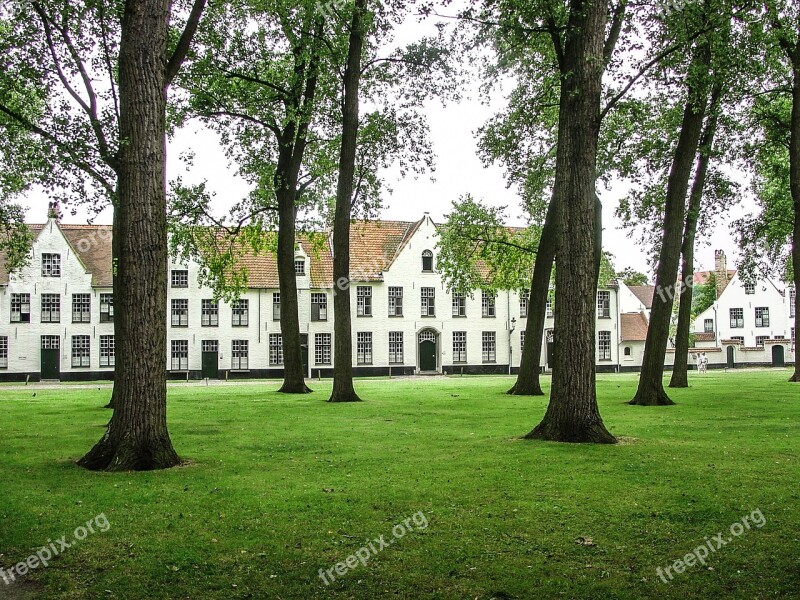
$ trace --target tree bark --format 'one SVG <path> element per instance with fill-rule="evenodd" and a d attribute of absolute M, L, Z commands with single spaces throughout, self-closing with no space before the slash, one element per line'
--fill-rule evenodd
<path fill-rule="evenodd" d="M 356 0 L 351 24 L 347 64 L 344 76 L 344 92 L 342 138 L 333 232 L 334 318 L 334 334 L 335 342 L 333 390 L 328 402 L 356 402 L 361 400 L 354 389 L 353 378 L 351 308 L 350 285 L 350 225 L 353 199 L 356 155 L 359 120 L 359 91 L 362 53 L 364 44 L 363 17 L 367 0 Z"/>
<path fill-rule="evenodd" d="M 631 405 L 669 405 L 674 404 L 665 391 L 663 383 L 664 367 L 676 281 L 680 258 L 683 226 L 685 221 L 686 199 L 693 165 L 701 137 L 708 96 L 702 72 L 708 75 L 711 59 L 709 46 L 705 43 L 697 49 L 689 70 L 697 78 L 688 85 L 687 98 L 680 134 L 667 185 L 662 240 L 656 279 L 656 292 L 654 296 L 638 388 Z"/>
<path fill-rule="evenodd" d="M 553 264 L 555 258 L 557 215 L 557 206 L 553 197 L 548 209 L 543 226 L 534 266 L 529 298 L 528 314 L 525 331 L 525 344 L 521 357 L 520 367 L 516 384 L 506 393 L 514 395 L 544 395 L 540 383 L 540 369 L 546 312 L 546 307 Z"/>
<path fill-rule="evenodd" d="M 115 408 L 105 435 L 78 464 L 92 470 L 146 470 L 172 467 L 180 462 L 169 437 L 166 416 L 166 356 L 167 244 L 165 170 L 166 72 L 169 6 L 168 0 L 141 0 L 126 3 L 122 26 L 119 62 L 120 116 L 119 196 L 115 214 L 114 244 L 118 250 L 114 283 L 115 303 L 116 360 L 114 398 Z"/>
<path fill-rule="evenodd" d="M 669 388 L 688 388 L 688 363 L 689 343 L 692 315 L 692 309 L 694 269 L 694 250 L 698 220 L 701 212 L 702 201 L 714 139 L 716 133 L 718 105 L 722 91 L 718 83 L 713 90 L 709 107 L 709 116 L 701 139 L 698 159 L 687 212 L 681 252 L 683 257 L 681 270 L 679 306 L 676 339 L 675 358 Z"/>
<path fill-rule="evenodd" d="M 595 191 L 597 151 L 600 120 L 600 104 L 603 69 L 603 52 L 608 6 L 608 1 L 577 2 L 571 7 L 560 66 L 562 73 L 556 173 L 553 196 L 558 205 L 556 291 L 554 369 L 550 401 L 544 419 L 525 437 L 566 442 L 615 443 L 616 439 L 606 429 L 598 410 L 595 380 L 596 249 L 596 198 Z"/>
<path fill-rule="evenodd" d="M 793 77 L 792 97 L 793 101 L 790 126 L 790 186 L 793 203 L 794 215 L 792 242 L 792 260 L 795 291 L 795 325 L 794 356 L 795 370 L 789 382 L 800 382 L 800 347 L 797 343 L 798 329 L 798 319 L 800 319 L 800 38 L 792 55 Z"/>
<path fill-rule="evenodd" d="M 117 188 L 113 204 L 114 209 L 112 221 L 112 296 L 121 296 L 123 292 L 118 286 L 117 278 L 114 273 L 114 266 L 117 262 L 117 258 L 120 254 L 119 247 L 119 242 L 116 233 L 119 229 L 117 222 L 119 197 L 119 191 Z M 110 400 L 103 408 L 113 409 L 115 406 L 115 390 L 117 389 L 116 376 L 112 388 L 112 392 Z M 116 317 L 114 320 L 114 326 L 115 345 L 117 345 L 123 333 L 117 323 Z"/>

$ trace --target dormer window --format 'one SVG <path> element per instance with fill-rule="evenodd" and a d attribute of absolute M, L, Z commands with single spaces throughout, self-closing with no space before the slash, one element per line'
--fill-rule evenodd
<path fill-rule="evenodd" d="M 306 262 L 304 258 L 300 257 L 301 258 L 296 258 L 294 263 L 295 271 L 296 276 L 305 276 L 305 266 Z"/>
<path fill-rule="evenodd" d="M 433 272 L 433 256 L 434 258 L 433 252 L 429 250 L 425 250 L 422 254 L 422 272 Z"/>
<path fill-rule="evenodd" d="M 188 270 L 172 270 L 171 275 L 171 288 L 188 288 Z"/>
<path fill-rule="evenodd" d="M 42 277 L 61 277 L 61 258 L 60 254 L 44 253 L 42 255 Z"/>

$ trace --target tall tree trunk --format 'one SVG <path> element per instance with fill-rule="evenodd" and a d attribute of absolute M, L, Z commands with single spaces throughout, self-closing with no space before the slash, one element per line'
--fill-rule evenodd
<path fill-rule="evenodd" d="M 792 259 L 794 283 L 796 293 L 795 304 L 795 330 L 794 353 L 795 371 L 789 381 L 794 382 L 800 382 L 800 347 L 797 343 L 798 330 L 798 319 L 800 319 L 800 40 L 799 38 L 792 57 L 793 73 L 793 83 L 792 94 L 793 102 L 790 127 L 790 186 L 794 211 L 794 220 L 792 240 Z"/>
<path fill-rule="evenodd" d="M 548 209 L 543 226 L 534 266 L 529 298 L 528 314 L 525 331 L 525 345 L 522 352 L 517 382 L 507 393 L 514 395 L 544 395 L 540 383 L 540 369 L 544 329 L 546 318 L 546 307 L 553 264 L 555 258 L 557 215 L 557 206 L 553 197 Z"/>
<path fill-rule="evenodd" d="M 359 91 L 362 53 L 364 43 L 363 18 L 366 0 L 356 0 L 351 25 L 347 63 L 344 75 L 344 92 L 342 137 L 333 236 L 333 249 L 334 253 L 333 272 L 335 285 L 334 308 L 334 330 L 335 344 L 333 389 L 329 402 L 353 402 L 361 400 L 355 391 L 353 383 L 350 279 L 350 225 L 354 186 L 356 152 L 359 123 Z"/>
<path fill-rule="evenodd" d="M 662 240 L 656 279 L 656 288 L 645 345 L 642 368 L 637 391 L 630 404 L 637 405 L 669 405 L 674 404 L 665 391 L 663 383 L 664 365 L 680 255 L 688 189 L 694 161 L 701 137 L 708 96 L 703 74 L 707 75 L 710 69 L 710 47 L 705 44 L 697 48 L 689 70 L 696 79 L 688 85 L 687 98 L 680 134 L 667 185 Z"/>
<path fill-rule="evenodd" d="M 116 342 L 115 409 L 105 435 L 78 464 L 96 470 L 146 470 L 172 467 L 180 462 L 168 435 L 166 415 L 166 352 L 167 248 L 165 166 L 166 67 L 169 5 L 167 0 L 140 0 L 126 3 L 122 26 L 119 62 L 120 116 L 119 195 L 115 219 L 114 241 L 118 250 L 115 281 L 115 331 L 120 333 Z"/>
<path fill-rule="evenodd" d="M 296 240 L 296 210 L 295 201 L 296 180 L 286 182 L 283 187 L 278 189 L 277 196 L 279 212 L 277 262 L 278 266 L 280 297 L 280 319 L 284 367 L 284 377 L 282 386 L 278 391 L 283 393 L 302 394 L 312 391 L 306 386 L 302 360 L 302 352 L 299 321 L 297 284 L 294 264 Z"/>
<path fill-rule="evenodd" d="M 556 294 L 555 327 L 555 361 L 550 401 L 544 419 L 525 437 L 566 442 L 614 443 L 616 439 L 605 428 L 597 404 L 595 380 L 596 246 L 596 199 L 595 190 L 604 40 L 609 2 L 597 0 L 593 2 L 575 2 L 571 8 L 560 67 L 562 75 L 554 200 L 558 202 Z"/>
<path fill-rule="evenodd" d="M 709 116 L 701 139 L 698 159 L 687 212 L 681 253 L 683 258 L 681 271 L 679 305 L 674 364 L 669 387 L 674 388 L 688 388 L 688 364 L 689 342 L 692 317 L 692 306 L 694 267 L 694 250 L 697 226 L 701 210 L 703 196 L 717 124 L 717 111 L 722 90 L 718 83 L 713 90 L 709 108 Z"/>

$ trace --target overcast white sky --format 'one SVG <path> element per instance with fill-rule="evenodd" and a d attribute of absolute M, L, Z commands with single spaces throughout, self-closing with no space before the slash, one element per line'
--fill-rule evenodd
<path fill-rule="evenodd" d="M 435 182 L 428 176 L 401 180 L 390 172 L 388 179 L 394 193 L 385 197 L 382 218 L 398 220 L 417 220 L 427 211 L 436 220 L 442 220 L 454 200 L 466 193 L 495 205 L 508 206 L 509 224 L 522 224 L 524 219 L 518 198 L 513 189 L 507 189 L 502 171 L 499 167 L 484 168 L 477 156 L 475 132 L 502 104 L 501 98 L 492 106 L 483 105 L 474 93 L 460 104 L 444 107 L 438 102 L 430 101 L 425 107 L 437 160 Z M 210 188 L 217 193 L 217 204 L 220 210 L 240 199 L 249 191 L 247 185 L 235 177 L 233 168 L 229 166 L 215 134 L 196 125 L 192 125 L 177 134 L 169 143 L 168 172 L 171 178 L 181 173 L 188 182 L 198 182 L 208 178 Z M 653 279 L 647 263 L 647 250 L 629 237 L 613 214 L 618 201 L 625 192 L 625 185 L 617 185 L 611 191 L 599 190 L 604 206 L 604 247 L 615 255 L 615 264 L 618 269 L 630 266 L 646 273 Z M 724 222 L 720 222 L 709 239 L 701 240 L 696 255 L 697 269 L 713 269 L 715 247 L 727 251 L 729 265 L 733 267 L 738 253 L 728 225 L 731 220 L 750 210 L 751 200 L 744 198 L 742 207 L 737 208 Z M 34 192 L 22 201 L 28 209 L 27 216 L 29 222 L 42 222 L 46 219 L 47 197 Z M 404 26 L 399 39 L 409 41 L 431 32 L 429 28 L 413 20 Z M 196 155 L 192 169 L 188 174 L 178 157 L 181 151 L 192 149 Z M 86 214 L 65 217 L 65 222 L 85 222 Z M 94 222 L 111 223 L 110 211 L 106 211 Z"/>

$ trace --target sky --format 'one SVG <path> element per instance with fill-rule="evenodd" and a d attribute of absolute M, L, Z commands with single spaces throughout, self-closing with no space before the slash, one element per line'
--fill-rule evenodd
<path fill-rule="evenodd" d="M 474 89 L 460 103 L 444 106 L 438 101 L 428 101 L 423 108 L 430 127 L 430 136 L 436 156 L 437 170 L 431 175 L 401 179 L 398 169 L 390 169 L 385 176 L 393 192 L 384 196 L 384 208 L 380 215 L 383 219 L 416 221 L 428 211 L 435 221 L 442 221 L 451 208 L 452 202 L 467 193 L 492 205 L 507 207 L 508 225 L 524 225 L 524 217 L 516 191 L 507 187 L 502 168 L 498 166 L 484 166 L 478 157 L 475 133 L 504 103 L 501 93 L 488 105 L 482 102 Z M 235 176 L 235 166 L 228 163 L 216 134 L 195 123 L 179 131 L 168 143 L 168 177 L 182 176 L 186 182 L 193 183 L 207 179 L 209 188 L 216 193 L 215 206 L 221 214 L 229 206 L 244 197 L 249 191 L 248 184 Z M 654 276 L 648 262 L 649 249 L 641 247 L 636 236 L 631 238 L 614 214 L 617 204 L 626 191 L 625 182 L 618 182 L 608 190 L 598 189 L 604 208 L 604 248 L 614 255 L 614 263 L 618 270 L 628 267 L 644 272 L 653 280 Z M 740 205 L 719 222 L 712 233 L 699 241 L 695 257 L 698 270 L 714 269 L 714 249 L 724 249 L 728 257 L 729 268 L 735 267 L 738 250 L 729 226 L 733 220 L 752 210 L 752 197 L 744 196 Z M 47 196 L 34 190 L 22 200 L 30 223 L 44 222 L 47 211 Z M 419 23 L 414 19 L 401 27 L 397 42 L 410 41 L 431 32 L 431 26 Z M 179 157 L 186 149 L 195 152 L 193 164 L 188 172 Z M 86 222 L 87 214 L 79 212 L 76 216 L 68 215 L 64 221 L 74 223 Z M 111 223 L 111 213 L 107 210 L 95 219 L 94 223 Z"/>

